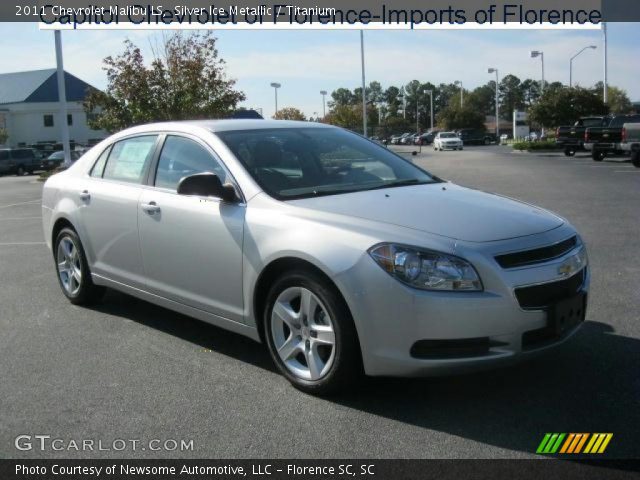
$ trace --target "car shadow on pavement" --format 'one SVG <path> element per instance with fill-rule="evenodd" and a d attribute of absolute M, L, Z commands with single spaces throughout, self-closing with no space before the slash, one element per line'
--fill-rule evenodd
<path fill-rule="evenodd" d="M 202 347 L 272 372 L 278 372 L 273 364 L 268 352 L 263 346 L 246 337 L 198 320 L 113 290 L 108 290 L 103 302 L 94 305 L 92 309 L 99 312 L 128 319 L 163 332 Z"/>
<path fill-rule="evenodd" d="M 640 422 L 640 340 L 617 335 L 609 325 L 589 320 L 576 335 L 562 346 L 546 354 L 508 368 L 466 375 L 425 379 L 368 379 L 358 391 L 342 397 L 338 402 L 346 406 L 416 426 L 439 431 L 503 448 L 533 454 L 546 432 L 613 433 L 614 437 L 606 451 L 607 458 L 637 458 L 640 454 L 638 443 L 638 426 Z"/>
<path fill-rule="evenodd" d="M 638 427 L 640 420 L 640 340 L 618 335 L 605 323 L 587 321 L 579 332 L 563 345 L 544 354 L 511 367 L 458 376 L 406 379 L 397 378 L 364 378 L 352 391 L 329 397 L 324 400 L 364 412 L 423 428 L 442 432 L 509 450 L 533 454 L 546 432 L 613 433 L 614 437 L 607 449 L 606 458 L 639 458 Z M 117 292 L 109 291 L 104 302 L 94 307 L 96 311 L 125 318 L 235 359 L 272 372 L 276 370 L 266 348 L 245 337 Z M 426 455 L 430 445 L 424 445 Z M 300 394 L 292 388 L 292 395 Z"/>

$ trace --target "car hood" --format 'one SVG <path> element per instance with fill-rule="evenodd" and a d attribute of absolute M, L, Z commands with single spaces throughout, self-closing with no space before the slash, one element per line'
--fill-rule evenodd
<path fill-rule="evenodd" d="M 432 184 L 381 189 L 290 201 L 292 205 L 323 212 L 356 217 L 372 221 L 395 225 L 464 241 L 479 242 L 495 241 L 531 235 L 555 229 L 564 223 L 561 218 L 547 211 L 531 205 L 504 197 L 475 190 L 448 183 Z"/>

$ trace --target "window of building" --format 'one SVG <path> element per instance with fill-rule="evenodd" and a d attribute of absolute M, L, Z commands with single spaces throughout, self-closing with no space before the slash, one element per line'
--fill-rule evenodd
<path fill-rule="evenodd" d="M 54 125 L 54 116 L 51 114 L 45 114 L 43 118 L 44 120 L 44 126 L 47 127 L 53 127 Z"/>

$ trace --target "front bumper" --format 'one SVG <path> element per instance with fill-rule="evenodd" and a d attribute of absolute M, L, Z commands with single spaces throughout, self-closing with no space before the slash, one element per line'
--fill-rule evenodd
<path fill-rule="evenodd" d="M 463 148 L 463 144 L 461 143 L 441 143 L 440 146 L 441 149 L 444 150 L 448 149 L 452 150 L 457 149 L 461 149 Z"/>
<path fill-rule="evenodd" d="M 487 252 L 505 251 L 509 242 L 513 248 L 513 240 L 482 247 L 486 251 L 455 252 L 473 263 L 482 278 L 485 288 L 484 292 L 438 292 L 417 290 L 404 285 L 386 273 L 367 255 L 351 269 L 338 276 L 343 291 L 350 292 L 346 297 L 357 327 L 366 374 L 374 376 L 424 376 L 445 375 L 480 370 L 517 361 L 564 342 L 579 329 L 580 324 L 553 338 L 546 337 L 541 341 L 531 341 L 541 337 L 536 334 L 549 328 L 549 313 L 546 309 L 528 310 L 521 307 L 515 295 L 516 288 L 559 280 L 558 267 L 579 248 L 544 264 L 507 270 L 501 268 Z M 445 357 L 421 356 L 419 350 L 425 346 L 437 348 L 452 344 L 454 353 Z M 537 241 L 539 246 L 549 242 L 549 236 L 566 240 L 573 230 L 561 226 L 555 233 L 542 235 Z M 590 281 L 589 269 L 585 267 L 579 291 L 586 296 Z M 535 247 L 536 239 L 528 238 L 520 243 L 530 243 Z M 464 345 L 470 343 L 473 348 L 464 350 Z M 476 348 L 480 343 L 487 348 Z M 461 352 L 457 357 L 456 348 Z"/>

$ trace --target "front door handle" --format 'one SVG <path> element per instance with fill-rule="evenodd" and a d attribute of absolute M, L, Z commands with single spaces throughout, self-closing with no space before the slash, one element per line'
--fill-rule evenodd
<path fill-rule="evenodd" d="M 90 200 L 90 193 L 87 191 L 89 190 L 83 190 L 79 195 L 79 196 L 82 201 L 86 201 Z"/>
<path fill-rule="evenodd" d="M 142 204 L 141 207 L 145 212 L 152 215 L 160 212 L 160 208 L 154 201 L 150 201 L 152 202 Z"/>

